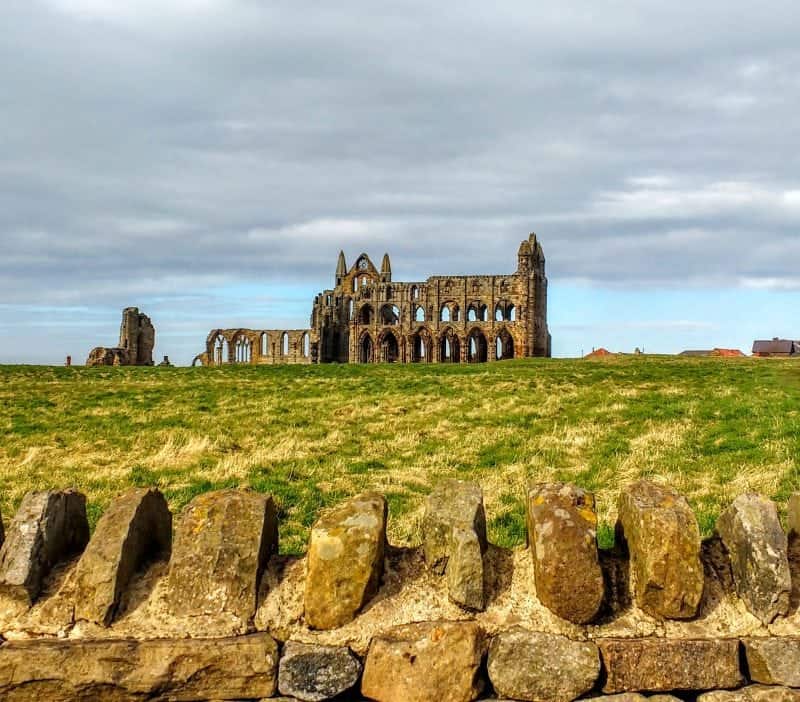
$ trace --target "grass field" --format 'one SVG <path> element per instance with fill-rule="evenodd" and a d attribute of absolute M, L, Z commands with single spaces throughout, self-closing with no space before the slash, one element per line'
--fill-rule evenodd
<path fill-rule="evenodd" d="M 523 489 L 529 479 L 570 481 L 597 492 L 603 544 L 611 541 L 617 489 L 642 475 L 670 482 L 690 498 L 705 534 L 711 531 L 718 514 L 735 495 L 752 489 L 782 500 L 800 487 L 800 362 L 785 361 L 633 357 L 610 360 L 525 360 L 473 366 L 387 366 L 229 367 L 214 369 L 0 367 L 0 504 L 6 523 L 27 490 L 75 485 L 87 494 L 93 524 L 113 496 L 131 485 L 160 487 L 176 511 L 200 492 L 239 485 L 274 494 L 280 508 L 282 552 L 301 552 L 319 508 L 369 487 L 385 492 L 390 501 L 390 537 L 396 544 L 416 541 L 423 497 L 439 477 L 455 476 L 479 481 L 484 488 L 491 541 L 507 547 L 524 542 Z"/>

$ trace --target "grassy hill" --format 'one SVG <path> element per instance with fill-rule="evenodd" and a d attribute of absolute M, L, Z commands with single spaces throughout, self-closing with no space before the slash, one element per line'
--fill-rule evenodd
<path fill-rule="evenodd" d="M 0 367 L 0 507 L 7 522 L 26 490 L 75 485 L 87 494 L 93 523 L 114 495 L 132 485 L 158 485 L 176 511 L 200 492 L 238 485 L 272 493 L 280 506 L 282 551 L 303 551 L 309 528 L 321 507 L 370 487 L 389 495 L 390 537 L 398 544 L 416 540 L 423 497 L 440 476 L 477 479 L 484 488 L 491 541 L 508 546 L 524 542 L 523 488 L 530 479 L 570 481 L 596 492 L 602 524 L 600 541 L 610 542 L 618 487 L 641 476 L 666 480 L 688 496 L 707 534 L 719 513 L 735 495 L 752 489 L 782 500 L 800 487 L 800 363 L 791 361 L 635 357 L 606 360 L 524 360 L 472 366 L 388 366 L 230 367 L 214 369 Z"/>

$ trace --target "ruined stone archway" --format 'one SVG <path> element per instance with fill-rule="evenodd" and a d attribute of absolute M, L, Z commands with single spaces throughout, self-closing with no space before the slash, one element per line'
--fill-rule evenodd
<path fill-rule="evenodd" d="M 392 363 L 400 361 L 400 349 L 396 336 L 391 331 L 385 333 L 380 340 L 380 361 L 387 363 Z"/>
<path fill-rule="evenodd" d="M 460 363 L 461 344 L 458 337 L 455 333 L 452 328 L 449 328 L 442 334 L 439 345 L 439 360 L 443 363 Z"/>
<path fill-rule="evenodd" d="M 515 351 L 513 338 L 507 329 L 503 329 L 496 337 L 496 341 L 495 356 L 497 360 L 508 360 L 514 358 Z"/>
<path fill-rule="evenodd" d="M 467 337 L 467 360 L 471 363 L 483 363 L 488 361 L 488 344 L 485 335 L 478 329 L 473 329 Z"/>
<path fill-rule="evenodd" d="M 359 345 L 359 363 L 372 363 L 374 360 L 374 344 L 370 335 L 367 332 L 362 338 Z"/>

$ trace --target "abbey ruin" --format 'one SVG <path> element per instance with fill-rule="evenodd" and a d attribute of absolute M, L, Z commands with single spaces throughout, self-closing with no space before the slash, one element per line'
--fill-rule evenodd
<path fill-rule="evenodd" d="M 379 270 L 364 252 L 348 268 L 343 251 L 339 253 L 334 288 L 319 293 L 314 299 L 309 329 L 290 330 L 216 329 L 209 332 L 204 352 L 195 357 L 193 365 L 251 364 L 366 363 L 394 362 L 473 363 L 524 357 L 550 357 L 551 340 L 547 324 L 547 282 L 543 250 L 534 233 L 519 246 L 515 273 L 494 275 L 434 276 L 419 282 L 393 282 L 389 255 L 384 256 Z"/>
<path fill-rule="evenodd" d="M 119 342 L 117 347 L 95 347 L 90 353 L 86 362 L 86 366 L 153 366 L 153 351 L 155 343 L 155 329 L 149 317 L 141 312 L 135 307 L 130 307 L 123 310 L 120 328 Z"/>

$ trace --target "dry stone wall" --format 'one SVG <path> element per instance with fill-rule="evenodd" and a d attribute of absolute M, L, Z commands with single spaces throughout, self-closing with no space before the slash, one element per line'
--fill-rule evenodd
<path fill-rule="evenodd" d="M 420 547 L 400 548 L 386 543 L 387 502 L 379 493 L 363 493 L 324 512 L 313 527 L 306 557 L 279 555 L 277 511 L 272 497 L 238 489 L 197 496 L 174 520 L 159 490 L 134 488 L 110 505 L 89 539 L 84 497 L 74 489 L 27 494 L 14 518 L 0 530 L 0 700 L 349 700 L 465 702 L 481 698 L 556 702 L 582 699 L 725 702 L 800 701 L 800 498 L 788 502 L 788 535 L 782 528 L 775 503 L 760 495 L 742 495 L 721 515 L 716 536 L 703 541 L 688 501 L 669 487 L 644 481 L 627 486 L 620 495 L 616 547 L 598 550 L 594 496 L 572 485 L 532 484 L 527 493 L 528 548 L 509 550 L 488 543 L 482 491 L 477 484 L 449 480 L 435 486 L 425 504 Z"/>

